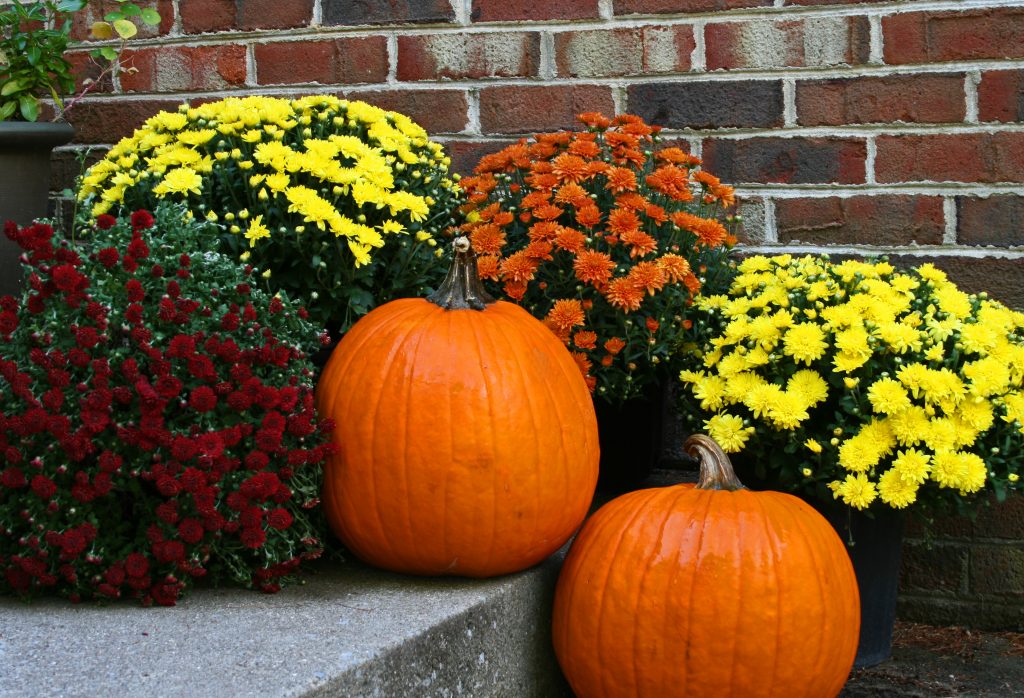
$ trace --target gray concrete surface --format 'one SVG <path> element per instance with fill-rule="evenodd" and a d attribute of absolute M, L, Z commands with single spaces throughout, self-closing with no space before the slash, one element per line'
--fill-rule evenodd
<path fill-rule="evenodd" d="M 99 606 L 49 599 L 28 603 L 0 597 L 0 696 L 344 696 L 348 697 L 377 696 L 561 696 L 566 690 L 550 647 L 550 607 L 561 556 L 556 556 L 537 567 L 515 575 L 484 581 L 445 578 L 419 579 L 377 571 L 356 563 L 321 563 L 303 586 L 289 587 L 274 596 L 238 589 L 195 590 L 174 608 L 142 608 L 130 602 Z"/>

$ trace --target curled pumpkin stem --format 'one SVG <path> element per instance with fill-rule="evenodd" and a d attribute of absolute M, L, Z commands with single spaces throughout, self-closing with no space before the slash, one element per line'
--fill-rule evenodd
<path fill-rule="evenodd" d="M 697 485 L 698 489 L 734 491 L 746 488 L 740 481 L 736 475 L 732 464 L 729 458 L 715 440 L 703 434 L 694 434 L 687 439 L 683 447 L 686 453 L 698 460 L 699 464 L 699 476 Z"/>
<path fill-rule="evenodd" d="M 468 238 L 464 236 L 454 238 L 453 247 L 455 254 L 452 264 L 445 279 L 437 290 L 426 299 L 445 310 L 464 309 L 484 310 L 488 304 L 495 302 L 493 298 L 487 293 L 478 275 L 476 255 Z"/>

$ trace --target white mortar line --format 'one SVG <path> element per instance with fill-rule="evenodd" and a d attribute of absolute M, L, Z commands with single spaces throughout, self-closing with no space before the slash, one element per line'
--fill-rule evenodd
<path fill-rule="evenodd" d="M 972 124 L 979 124 L 979 118 L 978 87 L 981 81 L 981 75 L 980 71 L 971 71 L 966 74 L 964 83 L 965 95 L 965 122 Z"/>
<path fill-rule="evenodd" d="M 625 86 L 616 86 L 612 88 L 611 93 L 614 107 L 615 115 L 620 115 L 628 112 L 628 94 Z"/>
<path fill-rule="evenodd" d="M 246 53 L 246 77 L 245 84 L 250 87 L 254 87 L 258 85 L 257 63 L 255 56 L 254 44 L 250 43 L 245 45 Z"/>
<path fill-rule="evenodd" d="M 706 70 L 706 51 L 704 27 L 704 22 L 697 22 L 693 24 L 694 48 L 691 54 L 691 72 L 702 72 Z"/>
<path fill-rule="evenodd" d="M 782 82 L 783 104 L 783 111 L 784 125 L 787 127 L 797 127 L 796 96 L 796 82 L 794 78 L 783 78 Z"/>
<path fill-rule="evenodd" d="M 865 183 L 869 185 L 876 184 L 876 170 L 877 148 L 876 138 L 873 136 L 866 137 Z"/>
<path fill-rule="evenodd" d="M 927 196 L 950 196 L 961 195 L 981 197 L 1002 194 L 1019 194 L 1021 190 L 1021 183 L 979 184 L 965 182 L 907 182 L 905 183 L 890 183 L 867 186 L 863 185 L 819 184 L 808 185 L 780 184 L 759 184 L 743 183 L 735 185 L 736 195 L 751 196 L 770 196 L 777 199 L 802 198 L 848 198 L 862 196 L 906 195 Z"/>
<path fill-rule="evenodd" d="M 598 13 L 600 18 L 606 20 L 610 20 L 614 19 L 614 15 L 613 0 L 598 0 Z"/>
<path fill-rule="evenodd" d="M 455 15 L 455 20 L 459 25 L 468 26 L 471 22 L 471 0 L 449 0 Z"/>
<path fill-rule="evenodd" d="M 172 5 L 172 10 L 173 14 L 172 25 L 170 31 L 170 35 L 178 35 L 182 34 L 182 22 L 179 3 L 179 0 L 173 0 Z"/>
<path fill-rule="evenodd" d="M 769 244 L 778 242 L 778 233 L 774 200 L 770 198 L 763 198 L 764 208 L 764 227 L 763 234 L 764 242 Z"/>
<path fill-rule="evenodd" d="M 480 94 L 479 89 L 471 89 L 466 92 L 467 112 L 467 122 L 463 133 L 474 135 L 482 135 L 482 131 L 480 117 Z"/>
<path fill-rule="evenodd" d="M 317 27 L 321 26 L 323 13 L 322 0 L 314 0 L 313 9 L 312 8 L 311 26 Z"/>
<path fill-rule="evenodd" d="M 687 141 L 689 145 L 690 151 L 694 156 L 701 158 L 703 157 L 703 138 L 688 138 Z"/>
<path fill-rule="evenodd" d="M 540 36 L 539 77 L 546 80 L 551 80 L 557 77 L 557 65 L 554 35 L 550 32 L 546 31 L 541 31 Z"/>
<path fill-rule="evenodd" d="M 956 202 L 954 196 L 946 196 L 943 200 L 943 208 L 945 223 L 945 227 L 942 242 L 947 245 L 956 245 L 958 237 L 958 224 Z"/>
<path fill-rule="evenodd" d="M 388 66 L 386 80 L 387 85 L 392 86 L 397 84 L 398 44 L 398 37 L 394 32 L 386 34 L 386 47 Z"/>
<path fill-rule="evenodd" d="M 953 257 L 983 259 L 1006 259 L 1011 260 L 1024 259 L 1024 249 L 1017 248 L 926 246 L 886 246 L 882 247 L 855 245 L 808 245 L 794 243 L 778 245 L 737 245 L 736 249 L 744 253 L 774 255 L 789 253 L 802 255 L 810 254 L 878 256 L 882 255 L 920 257 Z"/>
<path fill-rule="evenodd" d="M 774 0 L 774 7 L 777 8 L 783 8 L 785 5 L 785 1 L 787 0 Z"/>
<path fill-rule="evenodd" d="M 873 14 L 868 16 L 869 21 L 870 35 L 869 63 L 874 64 L 884 64 L 884 52 L 883 35 L 880 15 Z"/>

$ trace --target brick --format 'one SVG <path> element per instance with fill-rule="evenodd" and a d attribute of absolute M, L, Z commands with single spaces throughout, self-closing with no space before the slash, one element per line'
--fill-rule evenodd
<path fill-rule="evenodd" d="M 443 22 L 454 22 L 455 14 L 451 0 L 360 0 L 356 2 L 352 0 L 323 0 L 322 11 L 322 23 L 329 26 L 334 25 L 389 24 Z"/>
<path fill-rule="evenodd" d="M 615 113 L 610 87 L 591 85 L 561 86 L 500 86 L 482 88 L 480 92 L 480 119 L 483 133 L 528 133 L 578 128 L 576 114 L 597 110 L 606 114 Z"/>
<path fill-rule="evenodd" d="M 736 183 L 764 182 L 799 184 L 826 183 L 855 184 L 865 182 L 866 143 L 860 139 L 816 138 L 769 138 L 731 139 L 709 139 L 705 141 L 702 155 L 707 168 L 725 181 Z"/>
<path fill-rule="evenodd" d="M 402 81 L 449 79 L 475 79 L 493 77 L 532 77 L 538 74 L 540 59 L 540 34 L 535 32 L 489 32 L 485 33 L 452 33 L 429 35 L 403 35 L 398 37 L 397 78 Z"/>
<path fill-rule="evenodd" d="M 61 191 L 66 188 L 75 189 L 76 181 L 79 176 L 83 175 L 86 170 L 105 156 L 106 148 L 93 147 L 83 151 L 73 150 L 55 150 L 51 155 L 50 166 L 50 191 Z M 81 160 L 84 156 L 84 166 Z"/>
<path fill-rule="evenodd" d="M 988 599 L 958 599 L 928 596 L 909 595 L 900 595 L 897 608 L 897 617 L 903 620 L 926 623 L 939 626 L 960 626 L 978 629 L 997 630 L 1018 630 L 1024 626 L 1024 603 L 1001 603 Z"/>
<path fill-rule="evenodd" d="M 1016 546 L 1002 545 L 976 545 L 972 547 L 970 566 L 970 588 L 972 593 L 998 596 L 1024 598 L 1024 544 Z"/>
<path fill-rule="evenodd" d="M 445 143 L 446 150 L 452 159 L 451 170 L 465 176 L 470 175 L 483 156 L 497 152 L 509 145 L 511 141 L 499 140 L 450 140 Z"/>
<path fill-rule="evenodd" d="M 1024 540 L 1024 495 L 1019 493 L 1009 497 L 1003 503 L 999 503 L 991 496 L 987 505 L 979 509 L 976 524 L 977 538 L 997 538 L 1018 541 Z"/>
<path fill-rule="evenodd" d="M 878 77 L 863 77 L 814 81 L 799 81 L 796 85 L 796 111 L 799 124 L 807 126 L 900 122 L 919 123 L 946 123 L 963 122 L 966 112 L 963 75 L 916 74 Z"/>
<path fill-rule="evenodd" d="M 865 244 L 882 246 L 911 244 L 938 244 L 942 242 L 944 227 L 943 202 L 941 197 L 891 195 L 780 199 L 774 203 L 779 242 L 800 242 L 810 244 Z"/>
<path fill-rule="evenodd" d="M 131 100 L 85 101 L 78 104 L 69 114 L 69 121 L 76 127 L 75 144 L 112 144 L 124 137 L 129 136 L 148 119 L 161 110 L 176 111 L 182 100 L 161 99 L 163 100 Z"/>
<path fill-rule="evenodd" d="M 693 12 L 710 12 L 742 8 L 773 6 L 773 0 L 617 0 L 614 4 L 615 15 L 636 14 L 682 13 Z"/>
<path fill-rule="evenodd" d="M 982 73 L 982 78 L 978 88 L 979 119 L 983 122 L 1011 122 L 1024 121 L 1024 70 L 1004 70 L 999 71 L 986 71 Z"/>
<path fill-rule="evenodd" d="M 897 256 L 889 257 L 893 263 L 902 266 L 917 266 L 926 262 L 930 262 L 947 273 L 950 278 L 964 291 L 970 293 L 984 292 L 1006 304 L 1017 309 L 1024 309 L 1024 285 L 1020 281 L 1024 276 L 1024 259 L 1006 259 L 991 257 L 976 258 L 972 257 L 946 256 L 931 257 L 925 256 Z"/>
<path fill-rule="evenodd" d="M 87 51 L 67 52 L 64 56 L 72 66 L 71 73 L 75 78 L 75 93 L 79 94 L 91 83 L 99 80 L 99 84 L 91 84 L 88 89 L 90 94 L 99 94 L 113 92 L 113 84 L 111 72 L 104 72 L 105 65 L 92 58 Z"/>
<path fill-rule="evenodd" d="M 901 552 L 900 589 L 904 591 L 924 591 L 955 594 L 965 587 L 968 556 L 967 547 L 955 544 L 945 544 L 929 545 L 925 543 L 913 543 L 905 542 Z"/>
<path fill-rule="evenodd" d="M 1015 195 L 993 195 L 985 198 L 962 196 L 956 197 L 958 238 L 960 244 L 975 245 L 1015 246 L 1024 244 L 1024 197 Z M 1024 522 L 1024 510 L 1021 510 L 1021 521 Z M 1022 531 L 1024 535 L 1024 523 L 1021 523 Z"/>
<path fill-rule="evenodd" d="M 245 85 L 246 78 L 246 48 L 239 44 L 196 47 L 172 46 L 126 52 L 127 58 L 138 71 L 130 74 L 126 73 L 120 77 L 122 89 L 127 92 L 164 92 L 218 90 Z"/>
<path fill-rule="evenodd" d="M 892 14 L 882 18 L 885 63 L 892 64 L 925 63 L 949 61 L 1024 57 L 1024 8 L 1008 8 L 961 12 L 924 12 Z"/>
<path fill-rule="evenodd" d="M 91 0 L 83 9 L 72 15 L 71 37 L 78 41 L 88 42 L 93 22 L 103 21 L 106 14 L 119 8 L 120 4 L 112 0 Z M 174 8 L 171 0 L 140 0 L 135 3 L 140 9 L 156 9 L 160 14 L 161 20 L 159 25 L 152 27 L 136 20 L 138 32 L 135 38 L 140 39 L 166 35 L 172 30 L 174 19 Z"/>
<path fill-rule="evenodd" d="M 283 29 L 308 26 L 312 20 L 313 0 L 291 0 L 284 2 L 277 0 L 179 0 L 179 9 L 183 32 L 190 34 L 230 30 Z"/>
<path fill-rule="evenodd" d="M 671 128 L 689 128 L 702 129 L 736 127 L 779 127 L 783 125 L 783 101 L 781 81 L 732 81 L 634 84 L 627 88 L 629 111 L 642 117 L 648 122 Z"/>
<path fill-rule="evenodd" d="M 926 528 L 918 517 L 908 516 L 905 520 L 904 540 L 923 539 L 918 542 L 926 542 L 930 536 L 939 540 L 965 539 L 973 537 L 974 523 L 969 517 L 950 515 L 941 515 L 931 520 Z"/>
<path fill-rule="evenodd" d="M 793 21 L 754 20 L 750 21 L 708 24 L 705 29 L 706 63 L 708 70 L 753 68 L 820 67 L 863 64 L 867 62 L 870 50 L 870 26 L 866 17 L 835 16 Z"/>
<path fill-rule="evenodd" d="M 876 177 L 881 183 L 921 181 L 1002 182 L 1024 182 L 1024 133 L 1004 132 L 997 133 L 942 134 L 895 136 L 879 136 L 877 140 Z"/>
<path fill-rule="evenodd" d="M 382 82 L 386 80 L 388 71 L 388 61 L 386 40 L 382 35 L 362 38 L 338 38 L 334 40 L 278 42 L 254 45 L 257 85 L 306 83 L 339 84 Z"/>
<path fill-rule="evenodd" d="M 599 17 L 598 0 L 574 0 L 570 2 L 538 2 L 534 0 L 473 0 L 471 12 L 471 21 L 476 22 L 567 19 L 593 19 Z"/>
<path fill-rule="evenodd" d="M 349 93 L 344 96 L 348 99 L 365 101 L 385 109 L 400 112 L 407 115 L 431 134 L 450 133 L 459 133 L 466 129 L 468 108 L 466 94 L 461 90 L 432 90 L 395 90 Z"/>
<path fill-rule="evenodd" d="M 742 245 L 760 245 L 765 243 L 766 219 L 766 204 L 763 198 L 745 198 L 741 201 L 737 196 L 737 206 L 736 211 L 742 216 L 742 220 L 734 234 Z"/>
<path fill-rule="evenodd" d="M 556 63 L 558 75 L 573 77 L 613 77 L 629 75 L 681 72 L 690 70 L 690 58 L 695 46 L 692 25 L 674 25 L 665 27 L 653 26 L 631 29 L 599 30 L 562 32 L 555 35 Z"/>
<path fill-rule="evenodd" d="M 786 6 L 805 6 L 828 5 L 861 4 L 884 2 L 889 2 L 892 0 L 786 0 Z"/>

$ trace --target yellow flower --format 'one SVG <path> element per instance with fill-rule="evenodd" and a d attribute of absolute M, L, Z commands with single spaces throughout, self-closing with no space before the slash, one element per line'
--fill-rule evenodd
<path fill-rule="evenodd" d="M 797 323 L 788 328 L 783 339 L 783 350 L 786 355 L 793 357 L 795 362 L 809 364 L 822 356 L 827 348 L 825 334 L 818 325 L 810 323 Z"/>
<path fill-rule="evenodd" d="M 726 381 L 719 376 L 711 375 L 709 376 L 700 376 L 694 381 L 692 389 L 694 395 L 700 402 L 701 408 L 710 412 L 714 412 L 724 406 L 726 393 Z"/>
<path fill-rule="evenodd" d="M 785 392 L 782 392 L 769 410 L 768 416 L 775 426 L 781 429 L 790 430 L 796 429 L 801 423 L 809 417 L 804 401 L 799 396 Z"/>
<path fill-rule="evenodd" d="M 880 476 L 878 484 L 878 493 L 883 502 L 896 509 L 902 509 L 915 502 L 919 486 L 916 482 L 904 480 L 895 469 L 890 469 Z"/>
<path fill-rule="evenodd" d="M 726 453 L 735 453 L 741 451 L 751 435 L 754 431 L 754 426 L 745 427 L 740 416 L 726 414 L 717 414 L 704 422 L 708 435 L 718 443 Z"/>
<path fill-rule="evenodd" d="M 891 415 L 901 412 L 911 406 L 909 397 L 903 386 L 897 381 L 891 378 L 881 378 L 868 388 L 867 395 L 875 413 Z"/>
<path fill-rule="evenodd" d="M 250 248 L 256 246 L 256 241 L 263 238 L 270 237 L 270 233 L 267 227 L 262 222 L 263 214 L 253 217 L 250 221 L 248 227 L 245 233 L 245 237 L 249 242 Z"/>
<path fill-rule="evenodd" d="M 930 462 L 930 456 L 925 452 L 915 449 L 907 449 L 899 452 L 893 462 L 893 468 L 890 472 L 895 472 L 903 480 L 909 483 L 920 484 L 926 480 L 931 469 Z"/>
<path fill-rule="evenodd" d="M 877 497 L 877 490 L 875 485 L 864 473 L 848 474 L 837 489 L 836 493 L 837 497 L 841 498 L 845 503 L 858 509 L 866 509 Z"/>
<path fill-rule="evenodd" d="M 804 443 L 805 447 L 813 453 L 818 454 L 822 453 L 822 447 L 815 439 L 808 438 Z M 809 469 L 805 469 L 805 475 L 809 475 Z"/>
<path fill-rule="evenodd" d="M 191 168 L 181 167 L 168 171 L 160 183 L 153 190 L 155 194 L 162 197 L 170 193 L 192 193 L 199 194 L 202 188 L 203 180 L 201 176 Z"/>
<path fill-rule="evenodd" d="M 805 408 L 813 407 L 828 397 L 828 386 L 825 380 L 816 371 L 809 369 L 801 369 L 792 375 L 787 383 L 786 391 L 798 397 Z"/>

